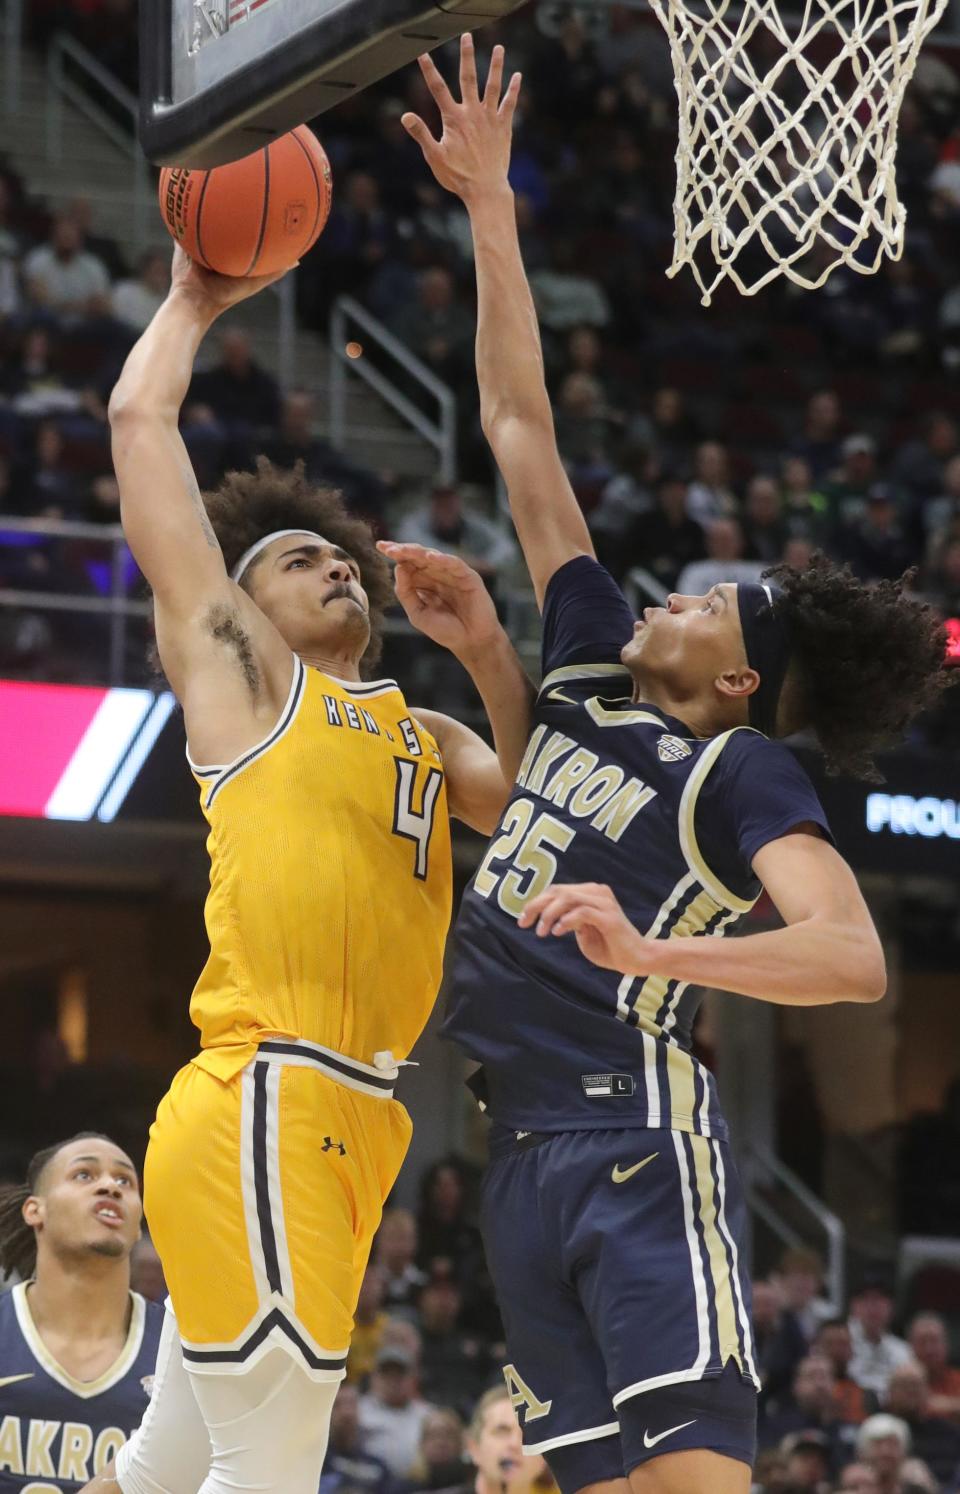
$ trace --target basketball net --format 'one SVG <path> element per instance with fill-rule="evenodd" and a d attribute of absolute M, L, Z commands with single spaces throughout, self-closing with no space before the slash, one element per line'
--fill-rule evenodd
<path fill-rule="evenodd" d="M 923 42 L 944 11 L 947 0 L 800 0 L 803 14 L 788 26 L 775 0 L 651 0 L 669 38 L 680 109 L 675 203 L 675 250 L 669 276 L 690 265 L 706 306 L 719 283 L 727 276 L 742 294 L 753 295 L 780 274 L 806 289 L 817 289 L 842 264 L 864 274 L 876 272 L 884 255 L 897 260 L 903 251 L 905 212 L 896 195 L 895 160 L 898 115 Z"/>

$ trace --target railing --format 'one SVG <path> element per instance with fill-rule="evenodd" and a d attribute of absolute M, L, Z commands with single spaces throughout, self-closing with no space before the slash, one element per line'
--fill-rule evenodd
<path fill-rule="evenodd" d="M 841 1313 L 845 1304 L 846 1232 L 841 1220 L 769 1149 L 756 1144 L 749 1144 L 744 1150 L 742 1159 L 747 1201 L 755 1217 L 761 1219 L 778 1239 L 789 1248 L 796 1248 L 810 1243 L 779 1211 L 762 1190 L 773 1182 L 791 1196 L 794 1204 L 811 1218 L 826 1238 L 826 1262 L 825 1285 L 831 1308 L 834 1313 Z"/>
<path fill-rule="evenodd" d="M 38 518 L 30 519 L 0 515 L 0 534 L 5 531 L 64 541 L 92 541 L 110 548 L 110 594 L 105 596 L 0 587 L 0 609 L 36 612 L 59 612 L 100 615 L 109 620 L 107 682 L 113 685 L 122 684 L 126 651 L 128 619 L 135 617 L 148 617 L 152 607 L 148 601 L 131 599 L 126 593 L 125 575 L 129 553 L 120 524 L 106 525 Z"/>
<path fill-rule="evenodd" d="M 333 445 L 341 449 L 345 443 L 347 428 L 347 391 L 348 371 L 361 379 L 437 452 L 439 477 L 442 482 L 455 482 L 457 474 L 456 430 L 456 399 L 451 389 L 422 361 L 365 308 L 351 297 L 341 296 L 334 303 L 330 323 L 330 372 L 329 435 Z M 438 417 L 433 421 L 367 357 L 351 357 L 347 350 L 354 326 L 389 357 L 437 403 Z"/>

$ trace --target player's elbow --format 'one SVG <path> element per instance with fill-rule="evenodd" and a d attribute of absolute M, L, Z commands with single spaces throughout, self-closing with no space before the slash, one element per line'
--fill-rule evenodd
<path fill-rule="evenodd" d="M 116 434 L 127 434 L 167 420 L 177 421 L 177 409 L 173 406 L 166 407 L 161 401 L 128 383 L 121 377 L 110 396 L 107 413 L 112 432 Z"/>
<path fill-rule="evenodd" d="M 852 964 L 848 982 L 852 988 L 846 999 L 864 1004 L 877 1002 L 883 998 L 887 989 L 887 972 L 884 954 L 876 933 L 871 929 L 859 944 L 856 957 Z"/>

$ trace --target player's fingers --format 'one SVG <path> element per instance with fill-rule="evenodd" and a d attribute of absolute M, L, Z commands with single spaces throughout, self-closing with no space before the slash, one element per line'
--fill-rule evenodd
<path fill-rule="evenodd" d="M 464 104 L 475 102 L 479 99 L 475 51 L 472 34 L 468 32 L 461 35 L 460 56 L 460 79 L 461 97 Z"/>
<path fill-rule="evenodd" d="M 445 80 L 430 55 L 424 52 L 418 59 L 422 74 L 429 90 L 443 113 L 453 107 L 454 101 Z"/>
<path fill-rule="evenodd" d="M 483 98 L 484 105 L 489 109 L 495 109 L 499 104 L 504 65 L 505 52 L 503 46 L 498 44 L 493 50 Z"/>
<path fill-rule="evenodd" d="M 420 117 L 411 113 L 406 113 L 401 118 L 401 124 L 420 147 L 428 163 L 432 160 L 438 143 L 428 127 Z"/>
<path fill-rule="evenodd" d="M 518 72 L 513 74 L 507 89 L 499 106 L 498 115 L 507 122 L 511 122 L 515 113 L 521 89 L 522 75 Z"/>
<path fill-rule="evenodd" d="M 379 552 L 396 563 L 411 563 L 423 560 L 429 553 L 425 547 L 415 543 L 380 540 L 375 543 Z"/>

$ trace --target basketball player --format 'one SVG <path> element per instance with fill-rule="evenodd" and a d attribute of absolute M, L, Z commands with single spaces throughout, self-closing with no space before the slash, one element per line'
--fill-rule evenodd
<path fill-rule="evenodd" d="M 108 1464 L 141 1418 L 149 1398 L 164 1310 L 130 1290 L 130 1256 L 141 1229 L 142 1206 L 136 1169 L 122 1150 L 106 1137 L 88 1132 L 38 1151 L 28 1166 L 26 1184 L 0 1187 L 0 1274 L 18 1273 L 22 1281 L 0 1296 L 0 1491 L 74 1491 Z"/>
<path fill-rule="evenodd" d="M 450 810 L 478 828 L 495 824 L 522 753 L 528 714 L 522 671 L 480 580 L 464 565 L 454 603 L 445 608 L 399 564 L 397 592 L 422 627 L 459 650 L 489 708 L 504 767 L 477 736 L 441 715 L 411 712 L 394 681 L 364 678 L 377 661 L 389 573 L 366 525 L 347 516 L 338 498 L 260 460 L 256 473 L 230 474 L 216 493 L 202 500 L 177 425 L 201 338 L 221 312 L 268 282 L 226 279 L 200 270 L 177 250 L 169 296 L 130 355 L 111 400 L 113 450 L 127 540 L 154 593 L 159 658 L 183 708 L 189 755 L 210 830 L 211 886 L 205 912 L 211 953 L 193 994 L 191 1015 L 201 1034 L 201 1053 L 176 1076 L 152 1128 L 145 1169 L 146 1206 L 176 1316 L 164 1325 L 151 1411 L 115 1469 L 90 1487 L 132 1494 L 220 1494 L 240 1488 L 316 1494 L 333 1397 L 344 1370 L 358 1289 L 381 1210 L 407 1149 L 411 1125 L 393 1087 L 435 999 L 451 897 Z"/>
<path fill-rule="evenodd" d="M 763 584 L 720 584 L 703 596 L 673 596 L 635 621 L 620 590 L 594 558 L 590 537 L 557 452 L 532 299 L 524 275 L 507 172 L 518 76 L 501 99 L 503 52 L 496 48 L 484 95 L 479 94 L 472 41 L 462 40 L 459 104 L 428 57 L 420 64 L 443 121 L 439 142 L 416 115 L 403 117 L 440 184 L 461 196 L 471 219 L 478 285 L 477 359 L 483 427 L 508 486 L 512 512 L 543 614 L 543 678 L 532 734 L 511 800 L 462 904 L 447 1030 L 482 1067 L 471 1082 L 494 1122 L 481 1221 L 513 1360 L 506 1372 L 529 1452 L 545 1454 L 563 1492 L 650 1494 L 747 1494 L 754 1448 L 756 1373 L 743 1251 L 744 1206 L 712 1077 L 690 1052 L 698 985 L 788 1005 L 877 1001 L 885 987 L 884 955 L 853 875 L 834 849 L 822 809 L 807 776 L 777 737 L 802 728 L 815 732 L 835 765 L 861 770 L 942 688 L 943 637 L 930 612 L 887 582 L 870 589 L 823 561 Z M 765 887 L 786 927 L 728 942 L 720 937 L 752 907 Z"/>

